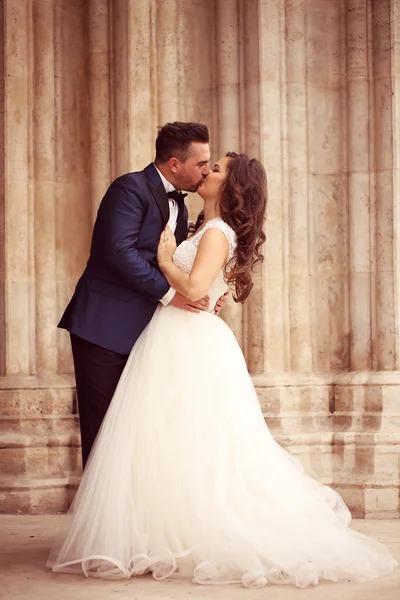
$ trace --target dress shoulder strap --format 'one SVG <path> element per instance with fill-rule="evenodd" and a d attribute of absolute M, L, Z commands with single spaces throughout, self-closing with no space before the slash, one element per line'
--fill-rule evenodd
<path fill-rule="evenodd" d="M 237 242 L 235 233 L 233 229 L 224 221 L 220 217 L 210 220 L 199 233 L 196 237 L 197 237 L 197 245 L 199 244 L 202 237 L 207 230 L 212 228 L 217 229 L 223 232 L 227 239 L 229 244 L 229 260 L 233 257 L 236 247 Z"/>

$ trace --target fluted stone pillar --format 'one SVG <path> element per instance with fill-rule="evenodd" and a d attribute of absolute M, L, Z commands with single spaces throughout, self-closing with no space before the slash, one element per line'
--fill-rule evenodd
<path fill-rule="evenodd" d="M 239 14 L 237 0 L 226 0 L 216 3 L 216 60 L 218 116 L 218 130 L 215 142 L 218 149 L 217 158 L 223 156 L 229 151 L 242 149 L 240 143 L 240 126 L 241 122 L 240 105 L 240 62 L 241 54 Z M 224 316 L 227 322 L 233 330 L 238 341 L 243 347 L 243 310 L 241 304 L 235 304 L 230 296 L 228 300 Z"/>
<path fill-rule="evenodd" d="M 257 0 L 253 0 L 248 2 L 242 3 L 240 17 L 242 48 L 241 73 L 242 78 L 241 95 L 241 146 L 248 156 L 261 160 L 261 153 L 260 132 L 262 125 L 262 106 L 260 100 L 260 62 L 253 58 L 258 55 L 260 38 L 258 28 L 258 11 Z M 262 373 L 264 369 L 264 305 L 262 271 L 262 266 L 258 265 L 255 270 L 253 276 L 254 287 L 250 296 L 245 304 L 243 313 L 244 351 L 250 373 Z"/>
<path fill-rule="evenodd" d="M 33 93 L 33 117 L 32 121 L 33 131 L 33 162 L 34 230 L 35 249 L 34 253 L 36 333 L 35 338 L 36 371 L 42 373 L 55 373 L 57 369 L 57 348 L 56 331 L 54 324 L 57 318 L 56 261 L 56 206 L 54 202 L 55 184 L 55 128 L 54 35 L 54 2 L 34 4 L 32 13 L 33 31 L 33 54 L 35 58 L 35 77 L 32 83 Z"/>
<path fill-rule="evenodd" d="M 26 2 L 6 2 L 3 9 L 8 28 L 4 43 L 5 54 L 9 58 L 4 63 L 4 154 L 2 158 L 4 162 L 4 199 L 5 211 L 4 220 L 5 270 L 5 319 L 7 326 L 5 333 L 5 373 L 9 375 L 22 374 L 29 374 L 34 358 L 31 353 L 31 330 L 30 309 L 32 305 L 32 290 L 29 286 L 29 278 L 32 272 L 32 256 L 29 245 L 32 238 L 32 174 L 29 160 L 32 156 L 31 140 L 29 134 L 29 114 L 30 102 L 29 91 L 31 62 L 29 58 L 31 51 L 31 15 Z"/>
<path fill-rule="evenodd" d="M 67 134 L 60 138 L 59 131 L 64 113 L 68 111 L 68 95 L 64 94 L 61 102 L 59 71 L 63 38 L 61 34 L 60 6 L 53 2 L 39 3 L 7 1 L 3 3 L 2 24 L 2 53 L 5 57 L 2 67 L 3 95 L 5 110 L 2 116 L 2 208 L 4 219 L 4 262 L 2 303 L 5 315 L 1 335 L 4 340 L 0 386 L 0 497 L 2 510 L 45 511 L 67 506 L 68 498 L 67 486 L 78 455 L 76 428 L 76 420 L 73 415 L 73 380 L 70 374 L 62 375 L 56 328 L 60 282 L 58 276 L 59 262 L 56 247 L 60 242 L 58 224 L 71 235 L 71 227 L 56 199 L 63 197 L 69 204 L 69 214 L 73 213 L 76 198 L 69 187 L 67 177 L 74 178 L 73 162 L 68 160 L 69 170 L 64 179 L 60 175 L 60 168 L 66 161 L 62 151 L 70 141 Z M 85 164 L 84 156 L 70 147 L 79 167 Z M 64 17 L 62 26 L 71 33 L 75 24 Z M 80 54 L 79 33 L 75 29 L 76 53 Z M 79 98 L 79 90 L 72 85 L 73 101 Z M 77 242 L 71 252 L 80 248 Z M 71 63 L 75 53 L 69 52 Z M 84 232 L 83 243 L 88 243 Z"/>
<path fill-rule="evenodd" d="M 394 1 L 372 2 L 361 1 L 308 3 L 302 0 L 275 3 L 259 0 L 260 30 L 261 99 L 264 112 L 262 154 L 269 176 L 270 199 L 264 279 L 266 356 L 264 373 L 254 377 L 267 421 L 279 441 L 300 457 L 309 473 L 337 487 L 356 515 L 390 516 L 399 514 L 399 424 L 398 383 L 399 305 L 398 274 L 399 242 L 397 236 L 398 204 L 398 146 L 396 137 L 398 112 L 398 8 Z"/>
<path fill-rule="evenodd" d="M 89 70 L 90 136 L 91 191 L 92 205 L 92 219 L 94 223 L 100 201 L 111 180 L 111 148 L 110 137 L 111 133 L 110 96 L 110 61 L 111 63 L 109 36 L 103 35 L 109 26 L 109 0 L 91 0 L 88 7 L 89 51 Z"/>
<path fill-rule="evenodd" d="M 350 247 L 351 251 L 350 306 L 352 339 L 350 372 L 338 376 L 335 394 L 334 483 L 359 516 L 399 516 L 400 403 L 399 302 L 400 239 L 398 231 L 399 213 L 399 190 L 398 183 L 399 153 L 398 144 L 400 32 L 398 3 L 384 0 L 379 2 L 352 1 L 347 11 L 348 43 L 348 97 L 350 200 Z"/>

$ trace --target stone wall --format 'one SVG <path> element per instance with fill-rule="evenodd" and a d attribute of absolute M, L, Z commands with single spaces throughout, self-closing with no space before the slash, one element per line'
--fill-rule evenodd
<path fill-rule="evenodd" d="M 356 516 L 399 516 L 400 374 L 399 336 L 400 292 L 398 285 L 400 262 L 399 218 L 400 182 L 400 2 L 391 0 L 4 0 L 0 8 L 1 83 L 0 148 L 0 252 L 0 510 L 4 512 L 53 512 L 65 509 L 80 477 L 79 441 L 68 335 L 55 327 L 87 259 L 91 230 L 99 201 L 111 180 L 125 171 L 141 169 L 152 160 L 157 126 L 174 119 L 203 121 L 210 127 L 213 160 L 229 150 L 239 150 L 261 159 L 267 168 L 269 183 L 266 260 L 255 276 L 255 290 L 244 308 L 230 302 L 224 314 L 243 348 L 268 424 L 279 441 L 302 460 L 307 472 L 340 490 Z M 198 212 L 201 202 L 194 195 L 188 200 L 192 217 Z"/>

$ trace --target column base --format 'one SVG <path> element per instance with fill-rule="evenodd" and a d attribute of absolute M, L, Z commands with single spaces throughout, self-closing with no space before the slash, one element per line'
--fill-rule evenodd
<path fill-rule="evenodd" d="M 333 455 L 333 485 L 343 497 L 355 517 L 364 518 L 400 518 L 400 371 L 387 372 L 353 372 L 342 374 L 336 378 L 335 387 Z"/>
<path fill-rule="evenodd" d="M 324 376 L 289 374 L 253 377 L 266 421 L 275 439 L 290 452 L 299 458 L 308 474 L 335 489 L 341 494 L 355 517 L 372 518 L 400 518 L 400 372 L 360 373 Z M 36 514 L 66 512 L 79 482 L 81 471 L 80 442 L 73 376 L 47 376 L 49 377 L 0 378 L 0 512 Z"/>
<path fill-rule="evenodd" d="M 12 377 L 0 379 L 0 512 L 12 514 L 36 514 L 65 512 L 68 508 L 78 484 L 81 471 L 80 443 L 74 384 L 74 378 L 70 376 L 49 376 L 45 377 Z"/>
<path fill-rule="evenodd" d="M 253 377 L 266 421 L 276 440 L 289 451 L 300 459 L 307 473 L 318 480 L 331 486 L 339 492 L 355 517 L 368 518 L 400 518 L 400 372 L 350 372 L 345 374 L 313 375 L 301 375 L 292 373 Z"/>

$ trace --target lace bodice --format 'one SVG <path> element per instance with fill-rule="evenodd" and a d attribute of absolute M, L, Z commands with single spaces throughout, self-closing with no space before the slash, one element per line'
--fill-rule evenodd
<path fill-rule="evenodd" d="M 199 231 L 179 245 L 175 252 L 173 259 L 174 263 L 182 270 L 187 273 L 191 271 L 196 255 L 199 244 L 202 237 L 207 230 L 211 228 L 216 228 L 222 231 L 225 235 L 229 244 L 229 260 L 233 258 L 236 247 L 236 236 L 231 227 L 220 218 L 215 218 L 207 223 L 204 228 Z M 212 285 L 208 293 L 210 299 L 209 312 L 213 312 L 216 303 L 221 296 L 227 291 L 228 287 L 225 281 L 223 269 L 221 270 Z"/>

